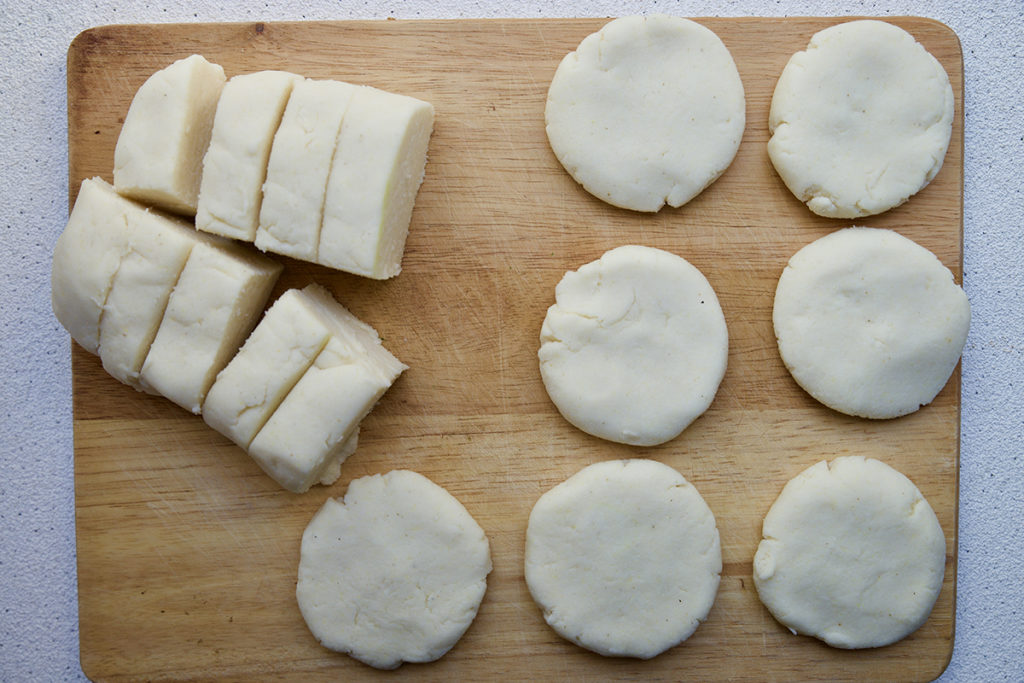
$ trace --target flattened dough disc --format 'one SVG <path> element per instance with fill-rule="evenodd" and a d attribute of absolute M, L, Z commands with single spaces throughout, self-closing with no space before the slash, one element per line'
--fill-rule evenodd
<path fill-rule="evenodd" d="M 430 662 L 442 656 L 458 641 L 474 619 L 486 589 L 486 576 L 492 570 L 487 537 L 465 508 L 446 491 L 418 473 L 398 469 L 387 474 L 364 477 L 351 482 L 343 501 L 329 498 L 307 526 L 302 538 L 296 595 L 300 610 L 313 635 L 327 648 L 345 653 L 376 668 L 393 669 L 405 662 Z"/>
<path fill-rule="evenodd" d="M 934 512 L 915 485 L 901 473 L 877 460 L 854 455 L 817 463 L 788 482 L 764 519 L 762 540 L 755 555 L 753 576 L 759 597 L 775 618 L 795 633 L 816 637 L 835 647 L 851 649 L 883 646 L 900 640 L 919 628 L 927 619 L 942 587 L 945 559 L 945 538 Z"/>
<path fill-rule="evenodd" d="M 853 227 L 834 232 L 805 246 L 792 257 L 779 280 L 774 300 L 773 321 L 781 357 L 796 381 L 817 400 L 838 411 L 855 416 L 882 419 L 908 414 L 931 402 L 948 381 L 960 357 L 969 330 L 970 309 L 966 293 L 955 283 L 952 273 L 928 250 L 891 230 Z"/>
<path fill-rule="evenodd" d="M 719 536 L 712 513 L 696 489 L 672 468 L 652 460 L 611 460 L 587 467 L 541 496 L 531 512 L 526 541 L 525 576 L 532 597 L 543 610 L 546 621 L 561 637 L 606 656 L 653 657 L 688 638 L 708 616 L 717 592 L 722 566 Z"/>
<path fill-rule="evenodd" d="M 594 436 L 625 444 L 651 446 L 673 439 L 710 406 L 725 372 L 728 352 L 728 336 L 724 317 L 713 289 L 701 272 L 681 257 L 662 250 L 629 244 L 609 251 L 599 259 L 565 275 L 556 288 L 556 303 L 549 308 L 541 330 L 541 344 L 538 354 L 543 382 L 555 406 L 570 423 Z"/>
<path fill-rule="evenodd" d="M 617 207 L 654 213 L 666 203 L 677 208 L 690 200 L 725 172 L 738 149 L 745 125 L 745 102 L 743 86 L 731 54 L 719 38 L 707 28 L 684 18 L 658 15 L 617 18 L 583 40 L 575 51 L 563 58 L 549 86 L 545 115 L 547 134 L 554 153 L 569 174 L 591 194 Z"/>
<path fill-rule="evenodd" d="M 876 20 L 860 20 L 837 25 L 814 34 L 806 50 L 794 54 L 783 71 L 774 91 L 768 123 L 772 136 L 767 145 L 770 159 L 789 190 L 816 214 L 837 219 L 875 215 L 901 204 L 931 181 L 941 168 L 951 137 L 954 101 L 952 88 L 944 68 L 910 34 L 896 26 Z"/>

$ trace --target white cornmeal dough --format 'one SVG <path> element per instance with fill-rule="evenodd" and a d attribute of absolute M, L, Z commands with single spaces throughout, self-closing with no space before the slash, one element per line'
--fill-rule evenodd
<path fill-rule="evenodd" d="M 586 39 L 562 60 L 550 84 L 545 112 L 547 135 L 553 151 L 568 173 L 590 193 L 615 206 L 640 211 L 655 212 L 666 204 L 678 208 L 701 192 L 724 172 L 736 154 L 745 127 L 745 100 L 742 82 L 728 49 L 712 31 L 690 20 L 668 16 L 626 17 L 614 20 Z"/>
<path fill-rule="evenodd" d="M 764 519 L 762 540 L 755 555 L 753 578 L 760 598 L 775 618 L 795 633 L 816 637 L 837 648 L 879 647 L 896 642 L 919 628 L 928 618 L 943 583 L 946 541 L 934 512 L 915 485 L 902 474 L 882 462 L 859 456 L 849 456 L 813 465 L 788 482 Z"/>
<path fill-rule="evenodd" d="M 632 445 L 653 446 L 674 438 L 710 406 L 726 370 L 728 343 L 726 323 L 714 290 L 700 271 L 679 256 L 654 248 L 631 245 L 607 251 L 601 258 L 565 275 L 556 288 L 556 303 L 549 308 L 542 327 L 538 354 L 543 382 L 554 404 L 566 419 L 581 430 L 604 439 Z"/>
<path fill-rule="evenodd" d="M 488 538 L 466 509 L 448 492 L 421 475 L 404 469 L 357 479 L 350 484 L 344 499 L 328 499 L 306 528 L 302 538 L 296 595 L 299 607 L 311 632 L 324 647 L 345 653 L 378 669 L 393 669 L 405 662 L 430 662 L 442 657 L 461 637 L 475 617 L 486 590 L 486 578 L 491 569 Z"/>
<path fill-rule="evenodd" d="M 941 168 L 951 135 L 954 105 L 953 92 L 944 68 L 909 33 L 891 24 L 874 20 L 860 20 L 837 25 L 814 34 L 806 50 L 795 54 L 784 69 L 775 88 L 770 110 L 768 151 L 771 161 L 788 188 L 816 214 L 827 217 L 848 218 L 877 214 L 901 204 L 931 181 Z"/>
<path fill-rule="evenodd" d="M 525 577 L 532 597 L 542 609 L 547 623 L 562 637 L 601 655 L 651 658 L 688 638 L 708 616 L 718 589 L 722 564 L 719 537 L 713 514 L 695 488 L 672 468 L 652 460 L 608 461 L 589 466 L 541 496 L 531 512 L 526 538 Z"/>
<path fill-rule="evenodd" d="M 225 82 L 223 67 L 211 63 L 199 55 L 190 55 L 151 75 L 135 93 L 118 137 L 114 154 L 113 184 L 119 193 L 172 212 L 195 216 L 204 156 L 209 142 L 218 100 Z"/>
<path fill-rule="evenodd" d="M 262 186 L 265 181 L 271 146 L 293 87 L 303 79 L 299 75 L 281 71 L 261 71 L 232 77 L 224 86 L 217 105 L 209 146 L 205 153 L 199 190 L 195 226 L 200 230 L 251 242 L 255 239 L 262 199 Z"/>
<path fill-rule="evenodd" d="M 799 385 L 820 402 L 842 413 L 882 420 L 908 414 L 931 402 L 948 381 L 961 355 L 969 329 L 970 309 L 966 294 L 955 282 L 952 274 L 930 251 L 890 230 L 851 227 L 832 233 L 805 246 L 790 259 L 779 280 L 774 302 L 773 320 L 781 358 Z"/>

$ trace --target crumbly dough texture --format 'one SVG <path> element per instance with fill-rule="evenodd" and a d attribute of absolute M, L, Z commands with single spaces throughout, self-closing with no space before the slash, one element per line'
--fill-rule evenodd
<path fill-rule="evenodd" d="M 809 244 L 793 255 L 779 280 L 774 300 L 773 321 L 782 359 L 796 381 L 817 400 L 838 411 L 860 417 L 883 419 L 908 414 L 931 402 L 947 382 L 955 368 L 965 343 L 971 318 L 967 294 L 955 283 L 952 273 L 927 249 L 891 230 L 853 227 L 834 232 Z"/>
<path fill-rule="evenodd" d="M 486 589 L 486 578 L 491 569 L 489 545 L 484 533 L 465 508 L 445 490 L 416 472 L 400 470 L 353 480 L 343 500 L 328 499 L 303 533 L 296 591 L 299 608 L 313 635 L 327 648 L 345 653 L 378 669 L 393 669 L 405 662 L 428 662 L 440 658 L 458 641 L 474 619 Z"/>
<path fill-rule="evenodd" d="M 675 207 L 685 204 L 723 174 L 737 152 L 745 125 L 745 96 L 737 68 L 727 48 L 710 29 L 687 19 L 662 15 L 619 17 L 582 41 L 559 65 L 548 90 L 545 116 L 547 135 L 554 153 L 569 174 L 591 194 L 615 206 L 640 211 L 655 212 L 666 204 Z"/>
<path fill-rule="evenodd" d="M 701 272 L 681 257 L 659 249 L 630 245 L 610 250 L 599 259 L 565 275 L 556 288 L 556 302 L 548 310 L 542 327 L 538 354 L 543 382 L 555 406 L 570 423 L 593 436 L 631 445 L 654 446 L 674 438 L 709 407 L 727 368 L 728 336 L 724 316 L 713 289 Z"/>
<path fill-rule="evenodd" d="M 524 575 L 531 594 L 549 624 L 561 637 L 603 655 L 649 659 L 688 638 L 707 617 L 717 593 L 722 566 L 720 542 L 714 516 L 696 489 L 671 467 L 652 460 L 609 460 L 587 467 L 541 496 L 531 512 L 527 532 Z"/>
<path fill-rule="evenodd" d="M 943 583 L 946 541 L 934 512 L 915 485 L 904 475 L 878 460 L 857 456 L 836 458 L 830 465 L 822 460 L 788 482 L 764 519 L 762 540 L 755 555 L 753 577 L 760 599 L 776 619 L 795 633 L 814 636 L 837 648 L 869 648 L 891 644 L 914 632 L 927 620 Z"/>
<path fill-rule="evenodd" d="M 925 186 L 940 170 L 951 136 L 954 107 L 953 91 L 944 68 L 909 33 L 893 25 L 875 20 L 860 20 L 837 25 L 814 34 L 806 50 L 794 54 L 784 69 L 775 88 L 770 110 L 768 154 L 787 187 L 817 215 L 838 218 L 851 218 L 877 214 L 899 205 Z"/>

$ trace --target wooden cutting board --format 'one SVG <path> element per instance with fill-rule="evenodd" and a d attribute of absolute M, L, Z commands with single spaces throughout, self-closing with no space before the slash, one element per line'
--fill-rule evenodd
<path fill-rule="evenodd" d="M 767 111 L 775 81 L 789 56 L 834 19 L 702 19 L 731 49 L 747 92 L 747 127 L 738 155 L 723 177 L 688 205 L 648 216 L 615 209 L 587 195 L 560 167 L 545 140 L 543 110 L 547 86 L 561 57 L 606 22 L 600 19 L 427 21 L 109 26 L 86 31 L 74 40 L 67 55 L 71 201 L 85 176 L 111 177 L 114 143 L 134 91 L 151 73 L 190 53 L 201 53 L 233 75 L 260 69 L 286 69 L 311 77 L 364 83 L 432 101 L 437 113 L 427 172 L 416 206 L 401 276 L 379 283 L 288 259 L 278 290 L 317 281 L 381 334 L 387 347 L 410 367 L 363 424 L 359 448 L 334 486 L 295 496 L 278 488 L 243 452 L 168 401 L 136 393 L 105 375 L 97 359 L 76 346 L 73 351 L 76 509 L 82 666 L 95 680 L 186 679 L 329 680 L 363 678 L 477 680 L 499 676 L 512 680 L 929 680 L 943 671 L 951 654 L 954 633 L 959 415 L 959 370 L 933 404 L 901 420 L 869 421 L 847 417 L 822 407 L 798 388 L 779 359 L 770 322 L 774 286 L 787 260 L 800 246 L 849 223 L 816 217 L 791 196 L 772 169 L 765 150 Z M 602 658 L 560 639 L 547 627 L 525 588 L 522 563 L 526 521 L 539 495 L 591 462 L 622 457 L 651 457 L 677 468 L 699 489 L 718 519 L 724 563 L 720 592 L 708 619 L 687 642 L 650 661 Z M 341 496 L 353 478 L 398 468 L 418 470 L 457 496 L 490 537 L 494 568 L 479 616 L 460 642 L 440 661 L 383 674 L 319 646 L 303 624 L 293 596 L 303 527 L 327 497 Z M 543 390 L 536 359 L 540 326 L 561 275 L 627 242 L 675 251 L 701 269 L 718 292 L 730 331 L 729 369 L 711 409 L 676 439 L 658 448 L 630 448 L 587 436 L 562 420 Z M 870 651 L 841 651 L 787 632 L 759 603 L 750 574 L 763 516 L 787 480 L 818 460 L 851 454 L 878 457 L 908 475 L 931 501 L 947 538 L 946 579 L 932 616 L 920 630 L 898 644 Z M 857 223 L 895 229 L 931 250 L 960 278 L 962 254 L 963 67 L 959 41 L 948 28 L 929 19 L 887 18 L 910 31 L 944 66 L 954 86 L 957 116 L 945 165 L 931 184 L 901 208 Z"/>

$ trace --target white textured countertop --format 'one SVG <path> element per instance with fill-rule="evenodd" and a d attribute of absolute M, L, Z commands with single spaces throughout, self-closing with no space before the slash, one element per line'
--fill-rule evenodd
<path fill-rule="evenodd" d="M 82 680 L 78 649 L 69 338 L 53 317 L 48 294 L 52 247 L 67 218 L 66 52 L 72 39 L 84 29 L 102 24 L 210 21 L 578 16 L 608 17 L 659 11 L 684 16 L 915 15 L 938 19 L 955 30 L 962 44 L 965 72 L 965 288 L 972 304 L 972 328 L 962 360 L 962 424 L 956 645 L 952 661 L 941 681 L 1024 681 L 1024 195 L 1024 5 L 1018 0 L 971 3 L 946 1 L 840 2 L 725 0 L 701 2 L 571 0 L 560 3 L 489 0 L 380 2 L 316 0 L 251 2 L 224 0 L 128 2 L 43 0 L 36 2 L 4 2 L 0 10 L 4 37 L 0 44 L 0 168 L 2 174 L 0 304 L 0 682 Z"/>

